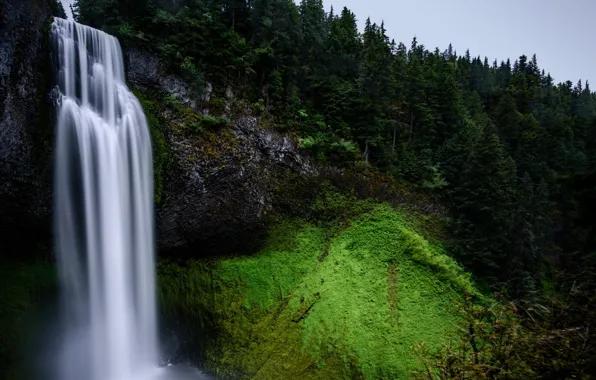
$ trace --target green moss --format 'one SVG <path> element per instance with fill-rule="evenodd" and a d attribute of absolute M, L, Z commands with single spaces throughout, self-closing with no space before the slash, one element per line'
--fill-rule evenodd
<path fill-rule="evenodd" d="M 296 293 L 300 298 L 315 294 L 322 295 L 303 322 L 305 346 L 324 348 L 328 341 L 338 342 L 350 349 L 358 360 L 362 372 L 368 378 L 407 378 L 410 370 L 415 369 L 419 363 L 412 353 L 414 343 L 422 341 L 432 348 L 438 348 L 445 340 L 447 331 L 455 328 L 455 322 L 448 309 L 459 291 L 471 289 L 469 281 L 445 256 L 433 251 L 432 247 L 419 235 L 407 227 L 400 216 L 388 207 L 382 206 L 358 220 L 331 243 L 328 259 L 314 272 L 310 273 Z M 293 299 L 289 306 L 299 307 L 298 297 Z M 325 334 L 320 333 L 324 325 Z"/>
<path fill-rule="evenodd" d="M 0 379 L 17 379 L 22 377 L 17 373 L 20 368 L 25 366 L 25 359 L 22 354 L 24 343 L 28 338 L 26 321 L 28 314 L 39 300 L 40 295 L 46 290 L 55 286 L 56 282 L 55 268 L 51 265 L 45 264 L 32 265 L 10 264 L 0 264 L 0 271 L 0 321 Z"/>
<path fill-rule="evenodd" d="M 215 130 L 229 126 L 230 120 L 225 116 L 221 116 L 203 115 L 200 119 L 200 124 L 202 128 L 210 129 Z"/>
<path fill-rule="evenodd" d="M 315 225 L 303 222 L 279 222 L 272 230 L 266 246 L 255 256 L 229 258 L 203 263 L 195 261 L 185 266 L 164 262 L 160 266 L 160 298 L 168 316 L 183 315 L 191 336 L 203 338 L 200 348 L 205 355 L 197 358 L 204 367 L 219 375 L 237 378 L 289 379 L 346 378 L 410 378 L 411 371 L 421 368 L 413 346 L 422 341 L 432 352 L 448 340 L 457 323 L 450 309 L 453 301 L 464 292 L 475 292 L 468 276 L 434 244 L 430 244 L 400 213 L 387 206 L 378 206 L 371 211 L 354 219 L 350 224 L 340 228 L 334 223 L 332 232 L 323 225 Z"/>
<path fill-rule="evenodd" d="M 163 196 L 165 173 L 169 160 L 169 152 L 166 137 L 166 133 L 164 123 L 159 114 L 159 106 L 157 102 L 145 96 L 145 94 L 139 91 L 134 91 L 135 95 L 139 100 L 146 116 L 152 140 L 154 177 L 154 194 L 156 203 L 160 203 Z"/>
<path fill-rule="evenodd" d="M 305 225 L 301 227 L 297 224 L 282 222 L 281 226 L 276 226 L 271 232 L 268 246 L 258 256 L 243 257 L 232 260 L 227 260 L 219 262 L 218 273 L 226 286 L 244 288 L 244 307 L 249 309 L 253 307 L 271 308 L 291 294 L 302 279 L 316 265 L 319 253 L 324 243 L 324 231 L 320 228 Z"/>

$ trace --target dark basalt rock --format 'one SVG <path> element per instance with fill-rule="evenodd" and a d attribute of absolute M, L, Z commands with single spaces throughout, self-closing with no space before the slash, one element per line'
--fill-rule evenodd
<path fill-rule="evenodd" d="M 199 254 L 206 255 L 249 251 L 260 241 L 259 236 L 265 232 L 265 216 L 273 211 L 279 184 L 294 175 L 305 176 L 313 174 L 315 170 L 310 163 L 298 154 L 295 144 L 289 138 L 265 130 L 259 126 L 255 118 L 245 117 L 235 123 L 233 127 L 217 133 L 212 141 L 220 142 L 215 144 L 199 137 L 172 135 L 170 143 L 173 159 L 171 170 L 165 188 L 165 199 L 159 213 L 158 224 L 158 244 L 162 251 L 177 250 L 194 255 Z"/>
<path fill-rule="evenodd" d="M 169 73 L 162 63 L 156 56 L 148 52 L 134 48 L 128 48 L 124 50 L 127 63 L 127 80 L 133 87 L 138 88 L 148 89 L 152 91 L 158 91 L 173 97 L 192 108 L 196 109 L 200 101 L 208 102 L 212 88 L 210 83 L 207 83 L 207 88 L 205 93 L 201 97 L 197 97 L 185 81 L 177 75 Z"/>
<path fill-rule="evenodd" d="M 288 137 L 262 128 L 257 118 L 245 115 L 234 120 L 230 126 L 196 133 L 191 131 L 183 115 L 164 108 L 159 115 L 164 124 L 170 158 L 164 181 L 163 201 L 158 206 L 157 221 L 158 248 L 162 254 L 172 253 L 186 255 L 215 255 L 250 251 L 265 231 L 265 216 L 273 211 L 279 184 L 292 176 L 309 176 L 317 171 L 307 159 L 300 155 L 294 141 Z M 195 97 L 184 81 L 175 75 L 169 73 L 154 55 L 137 49 L 124 49 L 127 65 L 127 80 L 130 86 L 140 90 L 154 98 L 174 97 L 187 108 L 185 112 L 196 113 L 209 113 L 208 109 L 198 111 L 200 106 L 206 104 L 210 94 Z M 227 101 L 232 102 L 230 89 Z"/>
<path fill-rule="evenodd" d="M 1 0 L 0 5 L 0 238 L 3 243 L 3 254 L 25 255 L 28 242 L 48 241 L 50 233 L 51 177 L 51 153 L 53 127 L 51 102 L 47 95 L 51 86 L 52 71 L 49 62 L 50 55 L 48 36 L 49 24 L 56 5 L 54 1 L 38 0 Z"/>

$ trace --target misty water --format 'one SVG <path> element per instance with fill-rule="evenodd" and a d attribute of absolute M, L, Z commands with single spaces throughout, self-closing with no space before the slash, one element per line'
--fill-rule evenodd
<path fill-rule="evenodd" d="M 55 178 L 55 230 L 62 295 L 60 344 L 55 376 L 61 380 L 120 380 L 181 379 L 203 377 L 198 370 L 185 366 L 159 366 L 161 355 L 158 336 L 156 299 L 153 212 L 153 170 L 150 136 L 145 116 L 139 102 L 125 84 L 123 57 L 118 40 L 108 34 L 70 20 L 56 19 L 52 26 L 60 94 L 56 133 Z"/>

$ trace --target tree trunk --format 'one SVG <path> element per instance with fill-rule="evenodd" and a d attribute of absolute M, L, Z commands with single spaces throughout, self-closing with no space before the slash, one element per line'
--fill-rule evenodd
<path fill-rule="evenodd" d="M 393 134 L 393 138 L 392 153 L 393 155 L 395 152 L 396 136 L 396 132 L 397 126 L 394 122 Z"/>
<path fill-rule="evenodd" d="M 408 145 L 410 141 L 411 141 L 413 129 L 413 123 L 415 118 L 413 114 L 412 113 L 411 118 L 409 131 L 408 138 Z"/>
<path fill-rule="evenodd" d="M 470 324 L 469 326 L 470 342 L 473 350 L 474 356 L 474 361 L 477 366 L 479 363 L 478 354 L 478 350 L 475 338 L 475 331 L 473 325 Z"/>

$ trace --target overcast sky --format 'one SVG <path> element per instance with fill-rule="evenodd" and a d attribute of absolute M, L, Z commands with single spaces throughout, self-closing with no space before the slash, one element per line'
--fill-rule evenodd
<path fill-rule="evenodd" d="M 460 56 L 469 48 L 472 56 L 488 57 L 491 64 L 496 57 L 500 61 L 512 57 L 512 62 L 521 55 L 537 55 L 539 67 L 552 75 L 556 82 L 570 80 L 575 84 L 578 79 L 590 79 L 592 91 L 596 90 L 596 0 L 324 0 L 326 9 L 333 5 L 337 14 L 345 5 L 356 14 L 361 29 L 367 17 L 378 23 L 384 20 L 389 37 L 409 47 L 414 36 L 431 51 L 438 46 L 442 52 L 451 42 Z"/>
<path fill-rule="evenodd" d="M 74 0 L 61 0 L 61 2 L 66 13 L 68 17 L 68 18 L 72 19 L 72 13 L 70 9 L 70 5 L 74 3 Z"/>

